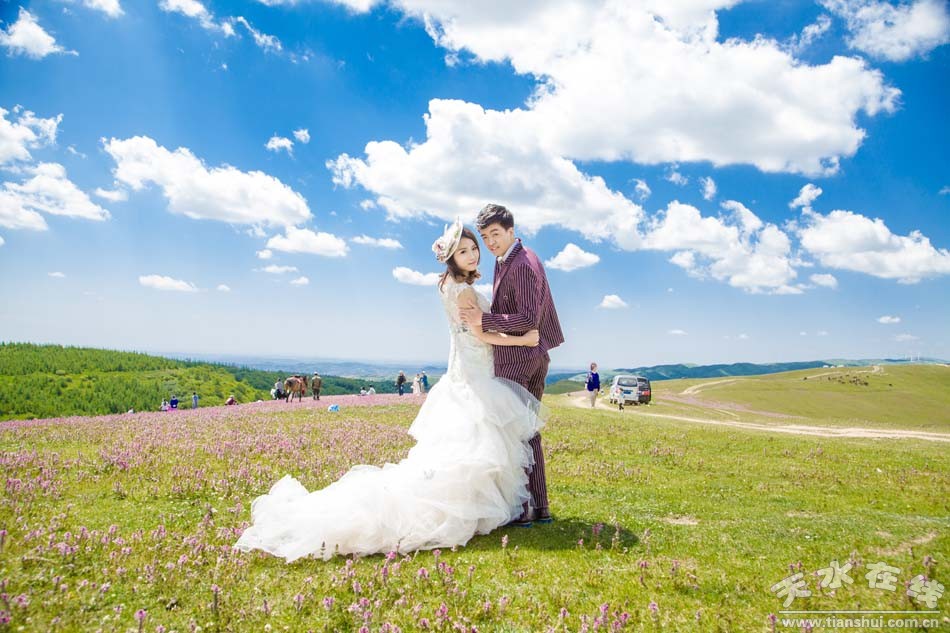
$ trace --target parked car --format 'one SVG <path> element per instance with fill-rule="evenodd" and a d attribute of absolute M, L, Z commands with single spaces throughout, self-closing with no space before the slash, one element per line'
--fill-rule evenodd
<path fill-rule="evenodd" d="M 622 375 L 615 375 L 609 392 L 609 403 L 614 404 L 622 403 L 625 404 L 646 404 L 650 403 L 652 396 L 652 391 L 649 379 L 641 376 L 620 374 Z"/>

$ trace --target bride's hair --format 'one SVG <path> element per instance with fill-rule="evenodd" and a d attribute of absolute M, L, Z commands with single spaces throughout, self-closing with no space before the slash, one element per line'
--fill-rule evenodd
<path fill-rule="evenodd" d="M 481 276 L 477 269 L 470 272 L 463 271 L 454 260 L 454 252 L 453 255 L 446 260 L 446 269 L 440 277 L 439 288 L 441 292 L 445 282 L 450 274 L 456 281 L 472 284 Z M 459 241 L 464 238 L 470 239 L 478 246 L 477 236 L 467 227 L 463 227 Z M 479 262 L 481 251 L 479 247 Z"/>

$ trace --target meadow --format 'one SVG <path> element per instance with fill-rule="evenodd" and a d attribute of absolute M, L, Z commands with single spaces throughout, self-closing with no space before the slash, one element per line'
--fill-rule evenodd
<path fill-rule="evenodd" d="M 398 462 L 413 444 L 406 432 L 421 401 L 410 396 L 339 397 L 291 405 L 269 402 L 173 412 L 4 422 L 0 426 L 0 456 L 6 481 L 0 507 L 0 631 L 592 631 L 596 630 L 743 631 L 801 630 L 783 620 L 782 610 L 894 610 L 933 619 L 932 631 L 950 625 L 937 583 L 948 584 L 950 469 L 946 442 L 920 439 L 832 438 L 755 430 L 677 419 L 753 419 L 765 424 L 828 424 L 830 420 L 874 428 L 918 428 L 925 416 L 929 432 L 950 435 L 945 409 L 903 416 L 887 398 L 865 408 L 866 386 L 839 401 L 861 413 L 842 418 L 831 404 L 809 418 L 797 396 L 733 386 L 729 398 L 714 385 L 692 394 L 718 398 L 721 411 L 681 393 L 695 383 L 655 382 L 655 406 L 583 409 L 572 394 L 545 397 L 551 413 L 544 436 L 553 524 L 499 529 L 452 550 L 285 562 L 262 553 L 242 553 L 230 547 L 248 524 L 250 502 L 288 472 L 312 489 L 330 484 L 354 464 Z M 889 376 L 900 392 L 950 394 L 950 369 L 910 368 L 907 374 Z M 812 595 L 795 597 L 788 605 L 773 587 L 798 574 Z M 820 586 L 820 571 L 834 562 L 854 581 L 835 589 Z M 824 394 L 843 387 L 839 382 L 785 377 Z M 877 562 L 893 567 L 893 590 L 875 585 Z M 341 404 L 338 413 L 325 410 L 332 401 Z"/>

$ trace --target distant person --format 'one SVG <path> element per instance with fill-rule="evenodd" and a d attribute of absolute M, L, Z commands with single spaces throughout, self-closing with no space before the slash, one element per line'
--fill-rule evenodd
<path fill-rule="evenodd" d="M 359 396 L 365 396 L 367 395 L 367 391 L 365 387 L 361 387 L 359 394 Z"/>
<path fill-rule="evenodd" d="M 586 386 L 591 408 L 595 407 L 596 399 L 600 389 L 600 383 L 597 364 L 592 362 L 590 365 L 590 370 L 587 375 L 586 380 Z"/>
<path fill-rule="evenodd" d="M 237 403 L 233 394 L 228 397 L 228 398 L 225 403 L 225 405 L 236 405 Z"/>
<path fill-rule="evenodd" d="M 274 395 L 275 399 L 283 399 L 282 384 L 279 379 L 275 382 L 274 389 Z"/>
<path fill-rule="evenodd" d="M 134 413 L 134 408 L 130 408 L 127 412 L 127 414 L 131 414 Z"/>
<path fill-rule="evenodd" d="M 192 399 L 192 408 L 194 409 L 198 408 L 199 397 L 196 392 L 193 392 Z"/>
<path fill-rule="evenodd" d="M 425 371 L 421 371 L 420 382 L 422 390 L 422 393 L 426 393 L 429 388 L 428 379 Z"/>
<path fill-rule="evenodd" d="M 179 402 L 176 395 L 173 395 L 169 404 L 170 408 L 174 410 L 177 410 Z"/>
<path fill-rule="evenodd" d="M 405 386 L 407 379 L 403 371 L 400 371 L 397 377 L 395 384 L 397 388 L 398 395 L 400 396 L 404 395 Z"/>
<path fill-rule="evenodd" d="M 420 375 L 417 373 L 414 377 L 413 381 L 411 386 L 412 394 L 415 395 L 419 394 L 421 389 L 421 384 Z"/>
<path fill-rule="evenodd" d="M 169 409 L 169 404 L 167 400 L 163 399 L 159 409 L 162 411 L 168 411 Z"/>
<path fill-rule="evenodd" d="M 314 400 L 320 400 L 320 393 L 322 386 L 323 381 L 318 372 L 314 372 L 311 383 L 312 391 Z"/>
<path fill-rule="evenodd" d="M 374 387 L 373 386 L 369 386 L 367 390 L 367 395 L 376 395 L 376 391 Z"/>

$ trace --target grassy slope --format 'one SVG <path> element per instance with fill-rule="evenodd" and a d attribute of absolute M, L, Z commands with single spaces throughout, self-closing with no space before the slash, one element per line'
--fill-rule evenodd
<path fill-rule="evenodd" d="M 882 373 L 870 373 L 870 368 L 815 369 L 763 376 L 741 378 L 708 386 L 695 395 L 707 402 L 737 403 L 758 410 L 772 411 L 806 418 L 793 422 L 819 425 L 885 427 L 940 431 L 950 431 L 950 367 L 939 365 L 918 365 L 914 366 L 882 366 Z M 685 410 L 691 407 L 670 402 L 666 395 L 680 393 L 689 386 L 713 382 L 709 380 L 654 381 L 654 395 L 659 404 L 667 404 L 668 408 Z M 754 415 L 741 417 L 765 421 Z M 701 412 L 700 408 L 692 407 L 692 413 Z M 856 384 L 851 379 L 862 381 Z"/>
<path fill-rule="evenodd" d="M 291 566 L 269 556 L 228 553 L 237 528 L 247 519 L 250 501 L 288 471 L 312 488 L 330 484 L 351 464 L 399 461 L 412 443 L 404 433 L 418 408 L 408 405 L 346 410 L 340 415 L 307 408 L 261 413 L 248 406 L 173 416 L 93 419 L 75 424 L 0 427 L 0 441 L 7 477 L 56 482 L 45 495 L 39 485 L 0 497 L 0 527 L 9 530 L 0 566 L 9 596 L 28 595 L 29 607 L 13 607 L 13 625 L 43 631 L 57 614 L 65 630 L 135 630 L 134 610 L 147 609 L 146 631 L 160 624 L 182 632 L 193 620 L 206 630 L 259 630 L 268 622 L 277 630 L 355 630 L 361 619 L 346 608 L 368 597 L 372 631 L 387 621 L 415 631 L 422 616 L 435 623 L 442 603 L 453 621 L 465 620 L 485 631 L 577 630 L 607 603 L 608 622 L 623 611 L 629 615 L 628 631 L 661 626 L 669 630 L 767 631 L 767 616 L 783 607 L 769 587 L 788 575 L 789 565 L 801 564 L 815 596 L 796 600 L 793 609 L 912 609 L 915 605 L 902 593 L 868 588 L 866 565 L 880 560 L 900 568 L 901 583 L 926 570 L 922 562 L 928 554 L 939 562 L 929 573 L 948 586 L 950 469 L 945 444 L 916 441 L 835 440 L 778 435 L 573 408 L 563 396 L 547 399 L 552 415 L 544 435 L 551 501 L 558 522 L 528 530 L 500 529 L 440 558 L 455 570 L 440 572 L 430 551 L 406 560 L 382 583 L 382 556 L 360 560 L 349 570 L 343 562 L 299 561 Z M 820 595 L 809 572 L 854 557 L 853 583 L 834 596 Z M 104 532 L 114 523 L 125 543 L 82 542 L 78 551 L 65 557 L 47 544 L 67 541 L 83 527 Z M 105 593 L 81 582 L 112 583 Z M 878 408 L 876 421 L 900 415 Z M 162 523 L 169 534 L 163 538 L 152 533 Z M 336 599 L 331 609 L 320 604 L 327 595 Z M 417 578 L 422 566 L 430 572 L 430 581 Z M 212 584 L 222 587 L 215 608 Z M 53 590 L 54 575 L 65 588 Z"/>

